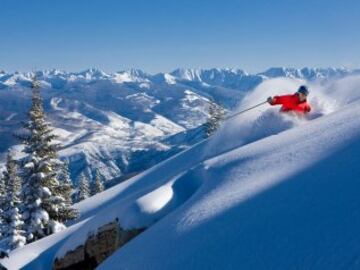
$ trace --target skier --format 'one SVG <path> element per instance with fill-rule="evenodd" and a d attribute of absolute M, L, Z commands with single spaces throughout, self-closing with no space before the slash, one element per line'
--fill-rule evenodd
<path fill-rule="evenodd" d="M 307 97 L 309 93 L 308 89 L 305 85 L 301 85 L 295 94 L 270 97 L 267 100 L 268 103 L 273 106 L 274 105 L 282 105 L 281 109 L 279 110 L 282 112 L 291 112 L 291 111 L 302 114 L 306 114 L 306 113 L 310 112 L 311 108 L 309 104 L 307 102 Z"/>

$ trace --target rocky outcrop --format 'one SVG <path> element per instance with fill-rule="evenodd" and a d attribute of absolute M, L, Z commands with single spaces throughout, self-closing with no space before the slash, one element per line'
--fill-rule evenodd
<path fill-rule="evenodd" d="M 66 253 L 64 257 L 55 259 L 53 268 L 56 270 L 61 270 L 80 269 L 85 270 L 90 269 L 94 269 L 116 250 L 124 245 L 133 238 L 145 230 L 143 229 L 138 229 L 126 230 L 122 229 L 117 220 L 116 220 L 101 227 L 93 234 L 89 235 L 89 236 L 84 244 L 77 247 L 73 250 Z"/>

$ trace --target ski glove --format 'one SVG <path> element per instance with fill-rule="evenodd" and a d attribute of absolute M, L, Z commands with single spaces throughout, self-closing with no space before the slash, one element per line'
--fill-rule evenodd
<path fill-rule="evenodd" d="M 268 97 L 267 100 L 268 103 L 272 105 L 273 101 L 273 98 L 272 97 Z"/>

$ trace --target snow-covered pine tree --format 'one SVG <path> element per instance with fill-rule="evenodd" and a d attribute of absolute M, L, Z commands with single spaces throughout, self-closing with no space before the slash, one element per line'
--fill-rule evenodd
<path fill-rule="evenodd" d="M 104 191 L 104 185 L 101 179 L 100 174 L 98 170 L 97 169 L 95 175 L 95 179 L 92 183 L 91 188 L 91 194 L 92 196 L 103 191 Z"/>
<path fill-rule="evenodd" d="M 32 83 L 32 105 L 29 112 L 29 119 L 24 126 L 28 131 L 29 134 L 24 139 L 25 146 L 24 151 L 28 156 L 24 159 L 22 178 L 23 177 L 22 199 L 24 204 L 23 215 L 26 227 L 27 239 L 30 242 L 38 239 L 64 228 L 62 221 L 67 219 L 62 216 L 63 212 L 59 210 L 64 207 L 65 199 L 61 196 L 59 187 L 60 183 L 57 178 L 57 170 L 62 163 L 58 158 L 57 153 L 59 146 L 53 142 L 55 135 L 53 135 L 50 125 L 46 122 L 45 117 L 42 98 L 40 92 L 40 84 L 34 75 Z"/>
<path fill-rule="evenodd" d="M 81 173 L 78 180 L 78 188 L 76 196 L 76 202 L 79 202 L 89 197 L 90 197 L 90 193 L 89 182 L 88 178 L 86 177 L 84 173 Z"/>
<path fill-rule="evenodd" d="M 3 212 L 5 200 L 6 198 L 6 194 L 4 178 L 2 174 L 0 172 L 0 239 L 2 238 L 3 228 L 2 212 Z"/>
<path fill-rule="evenodd" d="M 4 178 L 1 174 L 0 177 L 0 196 L 4 196 L 6 192 L 6 190 Z"/>
<path fill-rule="evenodd" d="M 224 108 L 220 105 L 216 104 L 212 99 L 209 104 L 209 112 L 208 110 L 209 115 L 207 120 L 205 124 L 204 123 L 205 132 L 205 136 L 206 138 L 210 136 L 220 127 L 221 121 L 225 118 L 226 112 Z"/>
<path fill-rule="evenodd" d="M 17 173 L 17 165 L 11 153 L 9 152 L 7 157 L 6 168 L 4 172 L 4 180 L 6 187 L 6 198 L 4 204 L 3 212 L 1 214 L 3 222 L 3 237 L 1 243 L 3 248 L 7 250 L 11 250 L 23 246 L 26 242 L 25 232 L 23 229 L 24 223 L 21 215 L 19 212 L 19 207 L 20 203 L 19 194 L 21 186 L 21 181 Z"/>
<path fill-rule="evenodd" d="M 69 163 L 66 159 L 61 165 L 58 174 L 58 179 L 63 186 L 64 184 L 64 189 L 61 191 L 63 195 L 63 197 L 68 203 L 73 204 L 72 197 L 73 188 L 73 184 L 70 178 L 69 169 Z"/>
<path fill-rule="evenodd" d="M 69 175 L 68 166 L 69 166 L 67 161 L 64 161 L 60 166 L 59 170 L 58 171 L 58 180 L 60 184 L 57 189 L 57 192 L 64 200 L 59 210 L 60 214 L 59 217 L 59 221 L 63 222 L 64 223 L 69 220 L 74 219 L 78 216 L 78 212 L 73 208 L 72 207 L 73 202 L 72 199 L 73 185 Z"/>

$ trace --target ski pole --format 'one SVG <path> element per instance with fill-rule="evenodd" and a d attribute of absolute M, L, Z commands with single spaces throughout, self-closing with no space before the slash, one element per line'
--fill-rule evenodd
<path fill-rule="evenodd" d="M 258 107 L 267 103 L 267 101 L 263 101 L 265 102 L 262 102 L 258 104 L 246 109 L 236 113 L 225 118 L 224 120 L 228 120 L 236 116 L 248 111 Z"/>

